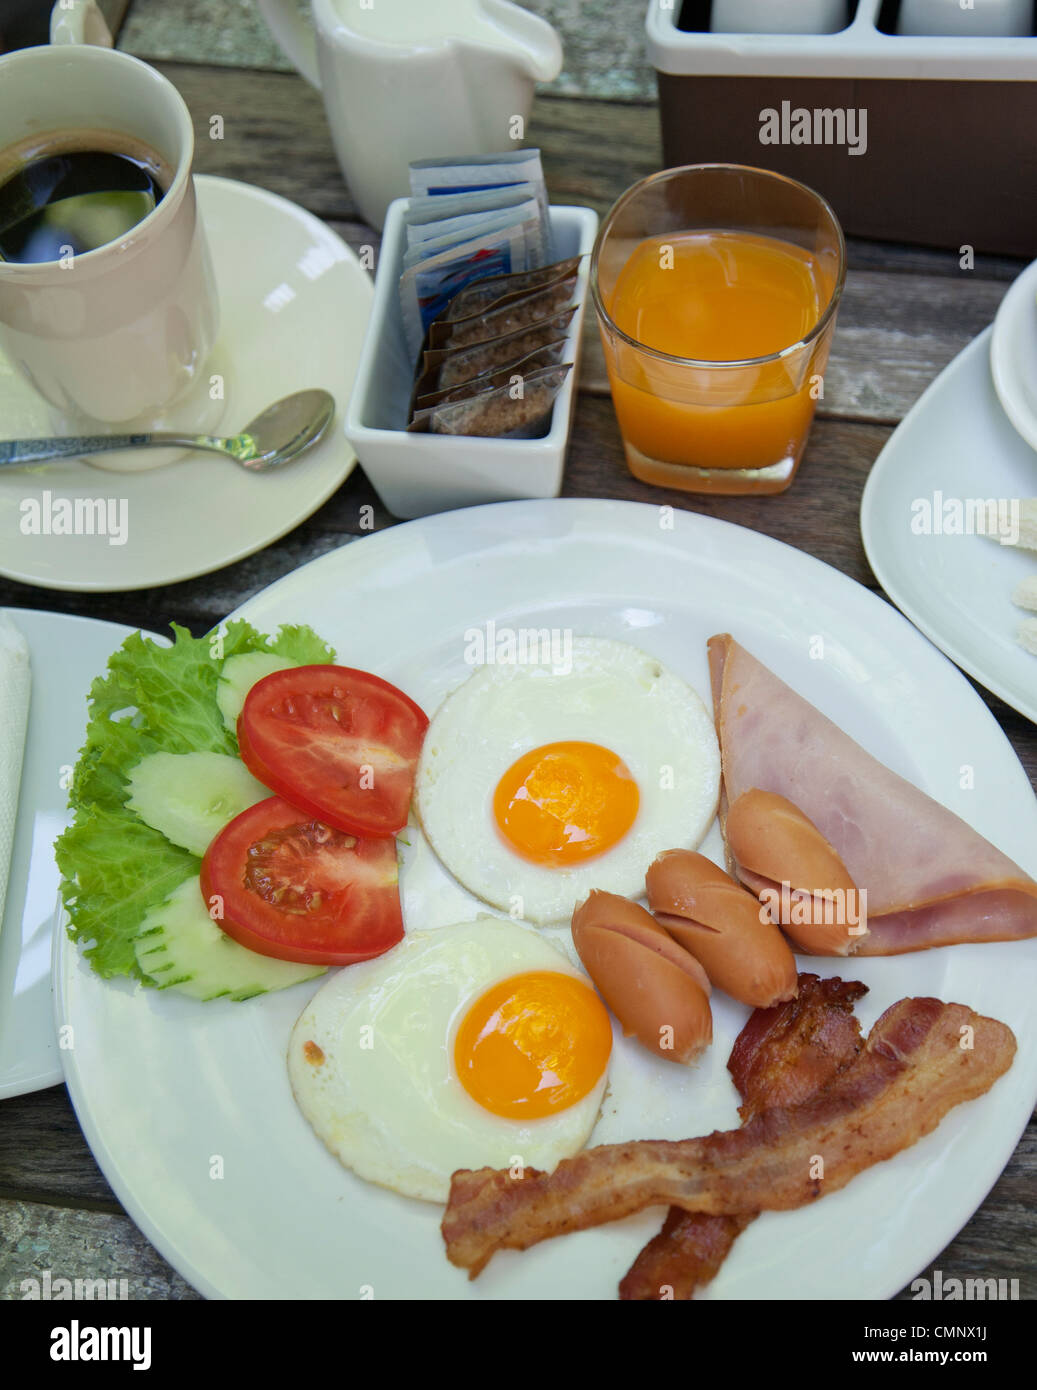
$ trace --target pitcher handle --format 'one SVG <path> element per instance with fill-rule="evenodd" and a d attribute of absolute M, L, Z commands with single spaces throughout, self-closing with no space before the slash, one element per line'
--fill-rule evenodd
<path fill-rule="evenodd" d="M 318 66 L 316 36 L 315 31 L 302 15 L 293 0 L 258 0 L 258 6 L 269 28 L 280 46 L 299 73 L 313 86 L 319 90 L 321 85 Z"/>
<path fill-rule="evenodd" d="M 113 44 L 113 37 L 101 12 L 94 0 L 57 0 L 50 14 L 50 40 L 52 44 L 86 44 L 111 48 Z"/>

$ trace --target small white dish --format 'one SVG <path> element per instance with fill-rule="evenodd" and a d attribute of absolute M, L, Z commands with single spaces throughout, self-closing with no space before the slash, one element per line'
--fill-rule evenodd
<path fill-rule="evenodd" d="M 1037 451 L 1037 260 L 1016 278 L 1002 301 L 994 321 L 990 350 L 990 366 L 996 392 L 1006 414 L 1022 438 Z M 1037 481 L 1032 492 L 1037 495 Z"/>
<path fill-rule="evenodd" d="M 240 428 L 265 406 L 298 389 L 321 386 L 334 394 L 340 414 L 325 437 L 296 463 L 260 476 L 210 454 L 193 453 L 153 471 L 146 451 L 129 451 L 123 462 L 146 470 L 114 473 L 75 460 L 0 471 L 0 575 L 47 588 L 93 591 L 125 590 L 173 583 L 215 570 L 255 552 L 285 534 L 316 510 L 348 476 L 357 462 L 341 430 L 341 414 L 350 393 L 373 296 L 370 278 L 346 243 L 316 217 L 275 194 L 231 180 L 198 175 L 197 193 L 211 248 L 221 305 L 221 334 L 207 368 L 211 377 L 222 377 L 224 396 L 220 433 Z M 0 353 L 0 417 L 4 438 L 27 438 L 54 434 L 50 408 Z M 65 513 L 74 519 L 78 499 L 80 533 L 53 534 Z"/>
<path fill-rule="evenodd" d="M 1010 601 L 1014 587 L 1037 569 L 1037 554 L 978 534 L 922 534 L 912 532 L 912 518 L 925 516 L 918 504 L 928 502 L 935 517 L 937 494 L 941 517 L 948 503 L 972 499 L 1008 500 L 1037 496 L 1037 456 L 1015 433 L 997 402 L 988 365 L 991 332 L 988 328 L 966 347 L 926 390 L 887 442 L 871 470 L 861 501 L 860 525 L 867 558 L 882 587 L 904 614 L 960 667 L 1026 717 L 1037 723 L 1037 657 L 1018 646 L 1014 635 L 1026 614 Z"/>
<path fill-rule="evenodd" d="M 6 609 L 28 642 L 32 672 L 32 691 L 8 887 L 0 932 L 0 1099 L 55 1085 L 63 1080 L 53 1013 L 51 974 L 51 942 L 60 877 L 53 856 L 53 842 L 67 823 L 68 777 L 83 743 L 87 720 L 87 697 L 92 681 L 103 672 L 109 656 L 134 629 L 117 624 L 45 611 Z"/>
<path fill-rule="evenodd" d="M 598 226 L 598 215 L 590 208 L 562 206 L 550 208 L 555 260 L 582 255 L 575 293 L 578 306 L 569 326 L 567 349 L 562 361 L 575 363 L 556 399 L 549 432 L 543 438 L 524 440 L 409 433 L 406 429 L 415 365 L 405 344 L 399 295 L 399 283 L 406 242 L 403 214 L 409 199 L 397 199 L 389 206 L 376 277 L 374 306 L 346 416 L 345 432 L 383 503 L 393 515 L 407 519 L 488 502 L 558 497 L 561 488 L 576 393 L 582 325 L 588 297 L 589 258 Z"/>

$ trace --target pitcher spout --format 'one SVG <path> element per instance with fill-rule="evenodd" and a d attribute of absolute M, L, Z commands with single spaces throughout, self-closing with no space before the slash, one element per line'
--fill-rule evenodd
<path fill-rule="evenodd" d="M 561 42 L 557 33 L 550 23 L 509 0 L 476 0 L 476 8 L 482 11 L 482 17 L 501 33 L 501 47 L 507 47 L 513 60 L 520 68 L 523 75 L 532 81 L 551 82 L 561 73 L 563 58 Z"/>

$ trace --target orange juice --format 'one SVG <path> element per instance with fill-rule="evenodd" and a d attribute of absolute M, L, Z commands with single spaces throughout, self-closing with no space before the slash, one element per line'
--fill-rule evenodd
<path fill-rule="evenodd" d="M 669 357 L 639 352 L 614 335 L 604 341 L 613 399 L 632 471 L 645 481 L 683 486 L 674 469 L 777 470 L 786 486 L 800 459 L 819 392 L 828 340 L 770 362 L 749 362 L 799 345 L 818 323 L 832 294 L 831 270 L 799 246 L 764 235 L 722 230 L 706 230 L 649 238 L 639 244 L 620 271 L 606 305 L 614 324 L 639 344 Z M 736 363 L 723 369 L 705 364 Z"/>

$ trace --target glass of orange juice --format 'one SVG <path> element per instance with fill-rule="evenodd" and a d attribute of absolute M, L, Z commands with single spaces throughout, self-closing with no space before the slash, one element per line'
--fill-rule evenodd
<path fill-rule="evenodd" d="M 642 481 L 688 491 L 725 494 L 778 493 L 789 486 L 799 466 L 817 402 L 823 396 L 823 378 L 845 276 L 845 243 L 839 223 L 826 200 L 799 182 L 763 169 L 712 163 L 665 170 L 634 185 L 613 206 L 600 229 L 592 256 L 591 282 L 614 405 L 631 473 Z"/>

